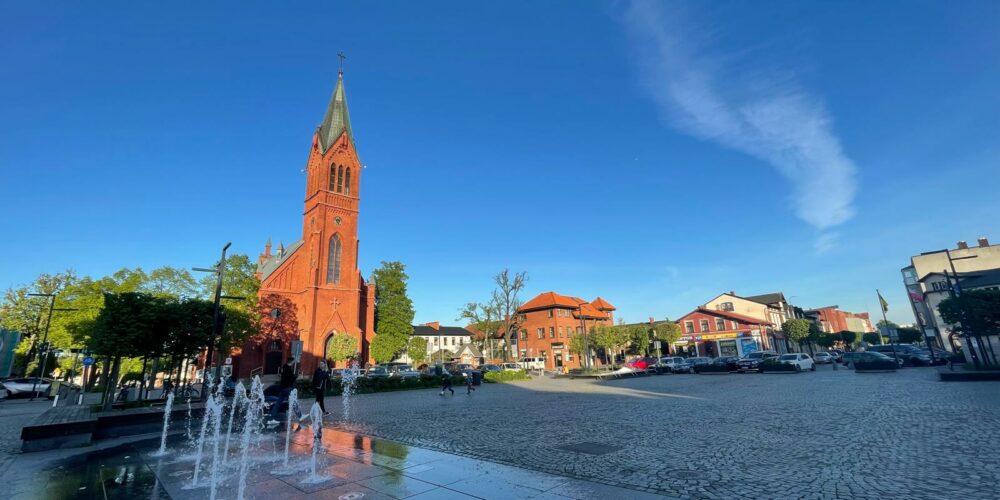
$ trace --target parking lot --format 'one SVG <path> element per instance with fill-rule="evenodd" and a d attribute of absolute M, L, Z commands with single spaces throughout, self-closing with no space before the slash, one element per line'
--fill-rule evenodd
<path fill-rule="evenodd" d="M 825 365 L 812 372 L 789 374 L 663 375 L 605 381 L 557 379 L 538 379 L 523 383 L 486 385 L 469 397 L 458 387 L 454 396 L 439 396 L 435 389 L 355 396 L 351 429 L 416 445 L 539 470 L 681 497 L 710 498 L 904 498 L 995 498 L 1000 488 L 1000 383 L 947 383 L 937 381 L 934 368 L 910 368 L 887 374 L 861 374 Z"/>

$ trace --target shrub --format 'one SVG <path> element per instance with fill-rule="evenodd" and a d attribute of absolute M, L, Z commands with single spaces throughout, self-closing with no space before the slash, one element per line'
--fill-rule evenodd
<path fill-rule="evenodd" d="M 696 369 L 696 373 L 728 373 L 729 371 L 728 367 L 723 364 L 705 364 L 699 365 Z"/>
<path fill-rule="evenodd" d="M 488 372 L 484 374 L 484 380 L 491 383 L 500 383 L 521 380 L 530 380 L 530 378 L 524 370 L 517 370 L 515 371 L 506 371 Z"/>
<path fill-rule="evenodd" d="M 796 371 L 796 366 L 791 364 L 780 362 L 775 358 L 770 358 L 760 363 L 761 372 L 792 372 Z"/>
<path fill-rule="evenodd" d="M 895 371 L 897 367 L 897 363 L 893 360 L 873 360 L 871 361 L 858 361 L 854 363 L 855 369 L 860 371 L 869 370 L 890 370 Z"/>

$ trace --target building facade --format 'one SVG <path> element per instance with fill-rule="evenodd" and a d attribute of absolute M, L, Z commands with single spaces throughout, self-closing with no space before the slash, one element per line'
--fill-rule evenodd
<path fill-rule="evenodd" d="M 233 361 L 239 375 L 246 377 L 257 368 L 265 373 L 275 373 L 289 353 L 289 338 L 304 342 L 300 373 L 311 373 L 320 359 L 326 358 L 327 344 L 334 334 L 343 333 L 355 338 L 359 347 L 358 359 L 370 363 L 369 345 L 374 336 L 374 284 L 367 283 L 358 269 L 358 222 L 362 168 L 355 146 L 341 72 L 322 121 L 313 135 L 306 164 L 306 181 L 302 225 L 302 238 L 287 247 L 281 246 L 272 255 L 270 241 L 259 257 L 260 298 L 273 294 L 288 299 L 294 306 L 299 332 L 282 332 L 284 337 L 270 339 L 259 345 L 245 345 Z"/>
<path fill-rule="evenodd" d="M 791 305 L 786 299 L 782 292 L 777 292 L 753 296 L 743 297 L 736 295 L 733 291 L 719 295 L 702 306 L 712 310 L 732 312 L 760 320 L 767 323 L 762 332 L 762 348 L 783 351 L 785 344 L 781 327 L 787 320 L 801 317 L 802 310 Z"/>
<path fill-rule="evenodd" d="M 439 322 L 430 322 L 420 325 L 414 325 L 411 337 L 419 337 L 426 341 L 426 356 L 424 363 L 432 365 L 451 361 L 460 350 L 462 346 L 472 344 L 472 332 L 464 328 L 455 326 L 441 326 Z M 404 351 L 395 361 L 410 363 L 414 363 L 413 359 Z"/>
<path fill-rule="evenodd" d="M 517 335 L 512 337 L 513 346 L 520 359 L 527 358 L 542 358 L 546 368 L 556 370 L 583 367 L 585 362 L 580 355 L 570 350 L 570 343 L 573 337 L 590 331 L 592 327 L 599 325 L 613 325 L 615 307 L 605 300 L 599 297 L 590 302 L 577 297 L 563 295 L 552 292 L 545 292 L 526 302 L 517 312 Z M 598 362 L 593 350 L 590 354 L 591 366 Z"/>
<path fill-rule="evenodd" d="M 718 357 L 723 356 L 743 356 L 749 353 L 769 348 L 764 342 L 767 327 L 773 325 L 768 321 L 730 311 L 700 307 L 676 320 L 681 328 L 681 338 L 671 347 L 671 352 L 681 355 Z"/>
<path fill-rule="evenodd" d="M 806 310 L 805 313 L 806 318 L 810 319 L 819 326 L 821 331 L 827 333 L 835 333 L 843 331 L 850 331 L 860 333 L 867 333 L 875 331 L 868 313 L 856 313 L 840 310 L 837 305 Z"/>
<path fill-rule="evenodd" d="M 923 331 L 928 342 L 944 349 L 953 350 L 963 341 L 952 335 L 949 325 L 942 320 L 938 311 L 938 305 L 952 294 L 956 279 L 962 290 L 1000 287 L 1000 245 L 991 245 L 986 237 L 980 237 L 974 247 L 960 240 L 954 249 L 927 252 L 911 257 L 910 265 L 901 269 L 905 289 L 919 329 Z"/>

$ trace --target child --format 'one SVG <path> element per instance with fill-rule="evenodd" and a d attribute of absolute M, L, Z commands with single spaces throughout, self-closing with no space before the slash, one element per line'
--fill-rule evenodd
<path fill-rule="evenodd" d="M 471 391 L 472 392 L 476 390 L 473 386 L 473 377 L 471 372 L 463 372 L 463 376 L 464 376 L 466 380 L 467 390 L 467 395 L 471 395 Z"/>
<path fill-rule="evenodd" d="M 442 374 L 442 388 L 440 394 L 442 396 L 444 395 L 444 391 L 446 390 L 450 391 L 453 396 L 454 392 L 452 388 L 452 382 L 450 374 Z"/>

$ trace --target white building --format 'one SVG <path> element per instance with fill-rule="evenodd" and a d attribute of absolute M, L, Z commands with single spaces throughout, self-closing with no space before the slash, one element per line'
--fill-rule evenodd
<path fill-rule="evenodd" d="M 430 355 L 439 351 L 451 352 L 453 356 L 464 345 L 472 343 L 472 333 L 464 328 L 455 326 L 441 326 L 438 321 L 415 326 L 411 337 L 421 337 L 427 342 L 427 358 L 424 362 L 432 365 Z M 394 361 L 409 363 L 413 362 L 405 351 Z M 445 363 L 451 359 L 444 359 Z M 434 362 L 439 361 L 435 358 Z"/>

